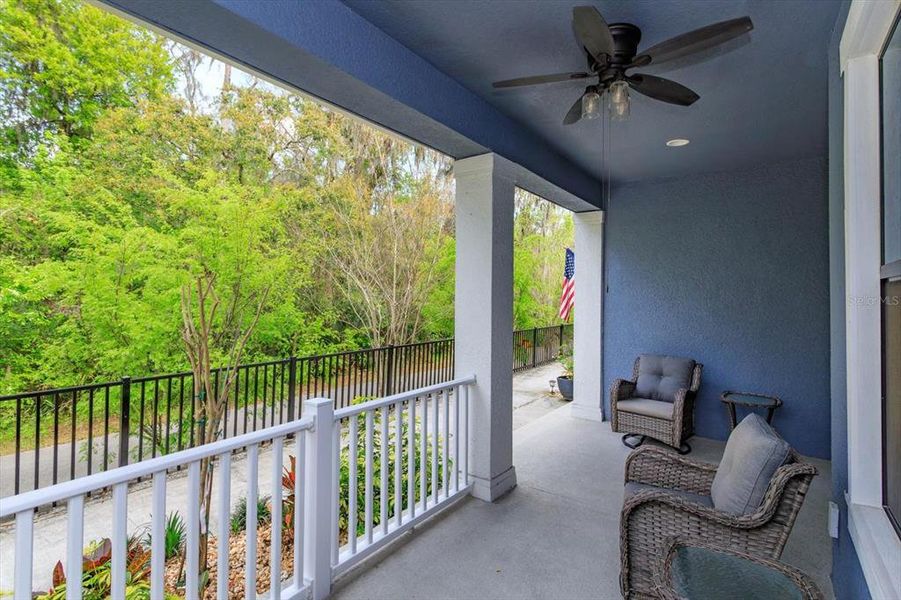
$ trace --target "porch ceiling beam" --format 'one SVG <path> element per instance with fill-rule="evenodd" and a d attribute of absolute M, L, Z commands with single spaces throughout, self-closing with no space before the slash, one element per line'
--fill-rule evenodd
<path fill-rule="evenodd" d="M 180 2 L 160 2 L 156 0 L 102 0 L 102 4 L 201 47 L 219 57 L 282 82 L 393 131 L 458 159 L 493 152 L 518 164 L 575 197 L 575 205 L 565 205 L 566 197 L 554 198 L 551 190 L 530 190 L 578 212 L 601 207 L 601 186 L 599 181 L 552 149 L 544 140 L 500 111 L 337 0 L 302 2 L 287 0 L 252 2 L 237 0 L 188 0 Z"/>

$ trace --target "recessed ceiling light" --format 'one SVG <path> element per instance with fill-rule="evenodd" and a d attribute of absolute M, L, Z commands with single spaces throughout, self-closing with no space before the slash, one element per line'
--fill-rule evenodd
<path fill-rule="evenodd" d="M 681 138 L 677 138 L 666 141 L 666 145 L 669 147 L 679 147 L 687 145 L 690 143 L 690 140 Z"/>

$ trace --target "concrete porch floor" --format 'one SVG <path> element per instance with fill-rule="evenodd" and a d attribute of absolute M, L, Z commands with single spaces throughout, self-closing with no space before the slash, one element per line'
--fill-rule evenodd
<path fill-rule="evenodd" d="M 621 444 L 619 435 L 612 433 L 608 424 L 571 418 L 567 407 L 557 408 L 514 431 L 514 458 L 519 486 L 493 505 L 468 497 L 427 522 L 335 583 L 334 597 L 341 599 L 409 599 L 619 598 L 619 518 L 623 495 L 623 469 L 628 450 Z M 833 597 L 830 579 L 831 543 L 827 533 L 827 503 L 831 478 L 829 461 L 811 459 L 819 470 L 781 559 L 812 575 L 828 598 Z M 691 458 L 717 462 L 723 451 L 723 442 L 694 437 Z"/>

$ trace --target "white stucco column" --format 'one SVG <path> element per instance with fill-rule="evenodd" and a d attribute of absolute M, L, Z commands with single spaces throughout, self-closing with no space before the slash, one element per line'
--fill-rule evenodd
<path fill-rule="evenodd" d="M 513 275 L 513 235 L 514 183 L 511 163 L 491 153 L 456 161 L 454 168 L 456 183 L 455 373 L 459 377 L 475 374 L 477 382 L 470 394 L 469 428 L 470 436 L 469 472 L 473 480 L 472 496 L 491 502 L 516 486 L 512 449 Z"/>
<path fill-rule="evenodd" d="M 604 213 L 601 211 L 574 213 L 575 253 L 575 289 L 573 358 L 574 378 L 573 400 L 570 408 L 571 416 L 600 421 L 602 417 L 603 382 L 602 373 L 602 343 L 603 287 L 603 235 Z"/>

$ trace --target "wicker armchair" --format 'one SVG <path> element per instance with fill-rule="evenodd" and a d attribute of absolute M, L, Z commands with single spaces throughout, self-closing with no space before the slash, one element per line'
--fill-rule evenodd
<path fill-rule="evenodd" d="M 688 542 L 713 542 L 732 550 L 764 558 L 779 559 L 816 470 L 812 465 L 800 461 L 799 456 L 792 451 L 789 460 L 777 469 L 770 481 L 760 506 L 750 513 L 738 515 L 719 511 L 710 505 L 692 501 L 691 496 L 708 497 L 718 465 L 694 461 L 660 447 L 644 447 L 633 452 L 627 459 L 625 481 L 658 488 L 643 488 L 626 498 L 622 511 L 620 536 L 621 564 L 620 584 L 623 598 L 656 598 L 655 573 L 662 563 L 666 544 L 674 535 Z"/>
<path fill-rule="evenodd" d="M 702 364 L 686 359 L 648 355 L 641 355 L 634 361 L 632 380 L 618 379 L 614 381 L 610 393 L 611 419 L 612 431 L 623 433 L 623 443 L 628 447 L 634 449 L 644 441 L 645 435 L 675 448 L 682 454 L 690 452 L 692 448 L 684 441 L 694 434 L 694 401 L 701 382 Z M 669 388 L 662 384 L 661 375 L 669 378 Z M 673 389 L 673 381 L 680 382 L 678 389 Z M 637 444 L 629 438 L 639 437 Z M 642 381 L 646 377 L 652 381 Z"/>

